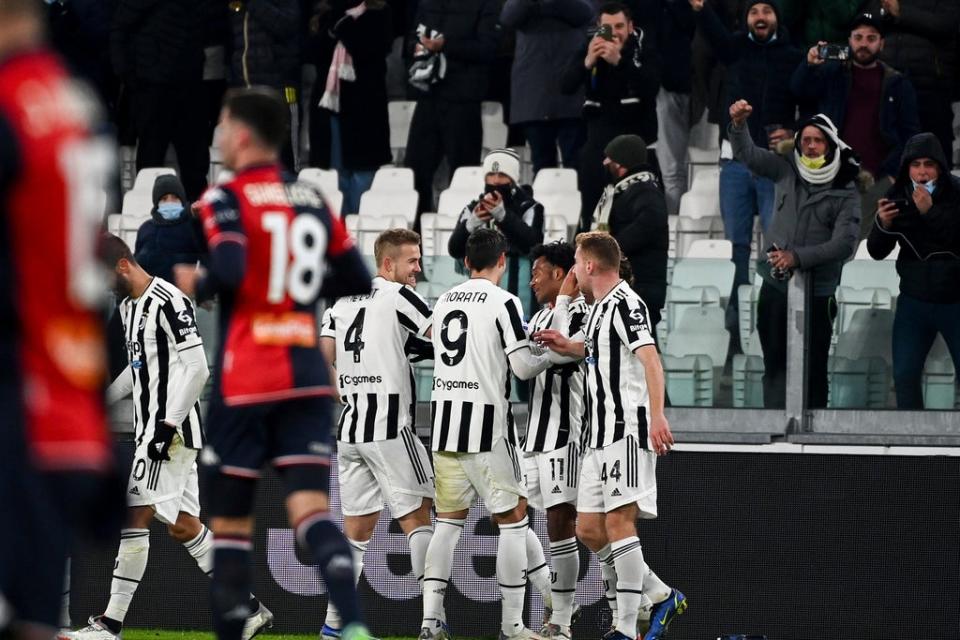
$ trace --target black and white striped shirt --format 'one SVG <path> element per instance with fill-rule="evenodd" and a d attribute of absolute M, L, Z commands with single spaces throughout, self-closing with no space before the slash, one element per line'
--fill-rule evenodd
<path fill-rule="evenodd" d="M 431 312 L 426 302 L 410 287 L 376 276 L 370 294 L 341 298 L 324 314 L 321 335 L 336 340 L 336 365 L 338 390 L 345 404 L 338 423 L 337 440 L 348 443 L 371 442 L 396 438 L 402 429 L 414 427 L 416 395 L 411 359 L 432 358 L 432 343 L 416 335 L 420 326 L 430 318 Z"/>
<path fill-rule="evenodd" d="M 506 437 L 511 444 L 517 445 L 517 435 L 509 400 L 511 371 L 508 358 L 511 353 L 528 347 L 519 298 L 485 279 L 473 278 L 443 294 L 436 303 L 432 319 L 420 327 L 423 335 L 432 327 L 432 339 L 436 356 L 431 404 L 432 418 L 432 447 L 434 451 L 475 453 L 490 451 L 497 440 Z"/>
<path fill-rule="evenodd" d="M 179 432 L 186 447 L 196 449 L 204 446 L 199 404 L 199 391 L 188 388 L 192 383 L 192 376 L 187 375 L 180 354 L 197 348 L 202 355 L 203 343 L 197 327 L 193 303 L 173 285 L 158 277 L 154 277 L 144 293 L 135 299 L 127 297 L 120 304 L 129 360 L 128 372 L 132 375 L 136 445 L 152 439 L 154 426 L 161 421 L 180 425 Z"/>
<path fill-rule="evenodd" d="M 621 281 L 603 299 L 594 303 L 587 320 L 585 334 L 587 446 L 600 449 L 633 434 L 645 448 L 649 448 L 647 428 L 649 400 L 644 368 L 633 352 L 638 348 L 655 343 L 649 329 L 646 305 L 627 283 Z"/>
<path fill-rule="evenodd" d="M 526 453 L 553 451 L 578 440 L 583 411 L 584 374 L 579 361 L 566 364 L 555 365 L 537 375 L 531 382 L 528 425 L 522 449 Z M 582 330 L 589 308 L 581 296 L 569 305 L 566 327 L 555 327 L 568 336 L 573 336 Z M 529 323 L 528 334 L 550 328 L 556 312 L 553 308 L 544 307 L 535 314 Z"/>

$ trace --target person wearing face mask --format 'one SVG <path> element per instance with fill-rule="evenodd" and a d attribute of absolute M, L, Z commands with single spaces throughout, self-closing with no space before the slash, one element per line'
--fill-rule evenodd
<path fill-rule="evenodd" d="M 922 374 L 927 356 L 938 332 L 942 335 L 950 352 L 956 370 L 960 370 L 960 178 L 949 174 L 945 154 L 934 133 L 921 133 L 911 138 L 906 144 L 895 183 L 879 202 L 876 217 L 867 242 L 868 251 L 874 259 L 882 260 L 899 244 L 896 266 L 900 279 L 900 293 L 897 301 L 892 340 L 893 372 L 898 409 L 923 409 Z"/>
<path fill-rule="evenodd" d="M 138 230 L 134 252 L 137 262 L 149 272 L 168 281 L 173 281 L 173 265 L 180 263 L 196 264 L 198 260 L 204 262 L 206 250 L 196 219 L 190 214 L 188 201 L 183 185 L 176 175 L 161 175 L 156 178 L 153 189 L 153 207 L 150 220 L 146 221 Z"/>
<path fill-rule="evenodd" d="M 529 288 L 521 285 L 529 282 L 531 275 L 528 254 L 535 245 L 543 243 L 544 207 L 532 197 L 532 187 L 519 184 L 520 164 L 518 155 L 512 149 L 497 149 L 486 155 L 483 164 L 485 186 L 482 194 L 463 209 L 458 223 L 448 242 L 448 253 L 457 260 L 462 261 L 466 253 L 467 238 L 477 229 L 486 227 L 499 229 L 508 241 L 507 269 L 503 286 L 510 292 L 521 297 L 525 309 L 532 309 Z"/>
<path fill-rule="evenodd" d="M 834 296 L 844 261 L 853 255 L 859 237 L 860 197 L 854 182 L 860 170 L 859 159 L 850 147 L 840 138 L 835 125 L 826 115 L 819 114 L 799 123 L 792 153 L 782 155 L 754 143 L 746 126 L 753 109 L 747 101 L 739 100 L 731 105 L 729 112 L 731 122 L 727 130 L 735 158 L 755 174 L 775 182 L 773 216 L 763 235 L 763 253 L 756 269 L 763 279 L 757 310 L 757 328 L 763 352 L 765 370 L 763 380 L 764 405 L 768 408 L 784 408 L 786 386 L 787 302 L 788 280 L 797 269 L 803 271 L 810 280 L 805 332 L 809 356 L 806 370 L 808 403 L 811 408 L 825 407 L 827 398 L 827 360 L 836 305 Z"/>
<path fill-rule="evenodd" d="M 656 339 L 656 326 L 659 322 L 666 297 L 668 248 L 669 244 L 666 200 L 656 175 L 649 169 L 646 144 L 641 137 L 627 134 L 616 137 L 606 146 L 603 166 L 607 173 L 609 182 L 593 214 L 593 230 L 608 231 L 617 241 L 635 276 L 632 286 L 647 305 L 652 336 Z"/>

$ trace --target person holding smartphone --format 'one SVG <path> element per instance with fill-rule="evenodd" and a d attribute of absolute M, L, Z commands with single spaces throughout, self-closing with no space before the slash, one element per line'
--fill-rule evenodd
<path fill-rule="evenodd" d="M 860 197 L 853 181 L 860 171 L 859 158 L 840 137 L 835 124 L 826 116 L 819 114 L 798 124 L 792 152 L 783 156 L 753 141 L 747 123 L 754 109 L 746 100 L 737 100 L 729 109 L 731 123 L 727 130 L 735 158 L 755 174 L 775 182 L 773 217 L 764 232 L 763 245 L 768 249 L 756 268 L 763 281 L 758 300 L 757 327 L 764 358 L 763 394 L 766 408 L 783 408 L 785 403 L 787 346 L 787 282 L 796 270 L 802 270 L 812 281 L 812 299 L 808 308 L 806 334 L 809 362 L 806 371 L 809 408 L 824 408 L 827 398 L 827 362 L 836 304 L 834 296 L 844 261 L 853 255 L 859 237 Z"/>
<path fill-rule="evenodd" d="M 893 371 L 898 409 L 923 409 L 922 374 L 927 356 L 938 333 L 945 339 L 956 370 L 960 370 L 960 178 L 949 174 L 944 153 L 937 137 L 931 133 L 920 133 L 907 142 L 895 183 L 878 203 L 875 220 L 868 239 L 868 250 L 873 259 L 882 260 L 899 244 L 900 250 L 896 265 L 900 280 L 900 289 L 894 322 L 892 341 Z"/>

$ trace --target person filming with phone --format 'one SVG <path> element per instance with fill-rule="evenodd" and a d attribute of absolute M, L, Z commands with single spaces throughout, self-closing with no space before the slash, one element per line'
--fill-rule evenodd
<path fill-rule="evenodd" d="M 587 128 L 587 140 L 581 152 L 579 185 L 582 196 L 581 229 L 591 228 L 591 216 L 607 182 L 603 167 L 604 151 L 607 144 L 620 134 L 638 134 L 651 148 L 657 140 L 658 130 L 656 103 L 661 77 L 660 57 L 654 47 L 654 37 L 636 25 L 627 6 L 618 2 L 607 2 L 600 6 L 596 32 L 581 50 L 572 57 L 563 73 L 560 89 L 567 94 L 573 94 L 583 88 L 585 96 L 582 112 Z M 659 165 L 653 148 L 648 150 L 647 163 L 659 178 Z"/>
<path fill-rule="evenodd" d="M 927 356 L 939 332 L 944 338 L 956 370 L 960 370 L 960 178 L 949 174 L 943 149 L 933 133 L 921 133 L 911 138 L 906 144 L 895 183 L 878 203 L 875 221 L 867 241 L 868 251 L 873 259 L 882 260 L 899 244 L 896 266 L 900 279 L 900 293 L 897 301 L 892 338 L 893 374 L 898 409 L 923 409 L 922 374 Z"/>
<path fill-rule="evenodd" d="M 746 124 L 754 108 L 746 100 L 737 100 L 729 109 L 730 122 L 727 131 L 735 159 L 745 165 L 750 171 L 775 183 L 773 216 L 763 235 L 765 256 L 761 256 L 757 269 L 763 280 L 758 300 L 757 327 L 764 357 L 763 395 L 766 408 L 783 408 L 785 403 L 787 348 L 787 301 L 788 281 L 798 269 L 812 280 L 812 297 L 808 297 L 806 337 L 809 356 L 806 371 L 809 407 L 824 408 L 827 398 L 827 360 L 836 306 L 834 296 L 844 261 L 853 255 L 858 241 L 861 198 L 853 182 L 859 172 L 859 161 L 852 149 L 841 139 L 833 122 L 821 113 L 798 124 L 792 152 L 783 156 L 755 143 Z"/>
<path fill-rule="evenodd" d="M 880 60 L 885 44 L 883 24 L 879 16 L 865 13 L 853 18 L 846 46 L 834 45 L 822 41 L 808 49 L 806 62 L 798 67 L 791 80 L 791 89 L 799 98 L 813 101 L 818 112 L 825 114 L 838 126 L 841 137 L 860 155 L 862 168 L 869 176 L 864 184 L 861 237 L 866 237 L 872 224 L 877 200 L 885 194 L 897 175 L 905 143 L 912 136 L 920 132 L 916 93 L 912 84 L 905 74 Z"/>

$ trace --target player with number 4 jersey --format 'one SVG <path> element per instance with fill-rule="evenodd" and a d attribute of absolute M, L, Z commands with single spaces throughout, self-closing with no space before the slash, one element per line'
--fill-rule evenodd
<path fill-rule="evenodd" d="M 431 312 L 425 301 L 413 290 L 420 267 L 420 235 L 404 228 L 384 231 L 376 240 L 374 251 L 378 271 L 369 294 L 342 298 L 324 314 L 321 345 L 328 362 L 335 363 L 338 388 L 344 406 L 337 428 L 339 485 L 345 534 L 353 552 L 355 575 L 359 579 L 365 553 L 385 501 L 409 540 L 413 573 L 422 582 L 427 549 L 433 534 L 430 513 L 433 502 L 433 472 L 428 453 L 415 433 L 415 387 L 411 361 L 433 358 L 433 344 L 417 335 L 418 327 L 430 318 Z M 341 636 L 342 621 L 336 607 L 329 604 L 321 637 L 332 640 Z"/>
<path fill-rule="evenodd" d="M 211 597 L 215 630 L 220 640 L 240 640 L 244 615 L 249 615 L 250 561 L 254 494 L 262 466 L 268 462 L 279 472 L 286 494 L 287 513 L 301 545 L 309 548 L 344 622 L 344 640 L 369 636 L 361 622 L 349 545 L 328 515 L 330 397 L 334 392 L 319 345 L 318 299 L 370 292 L 370 276 L 341 221 L 327 206 L 320 191 L 283 172 L 277 161 L 288 127 L 286 105 L 274 91 L 263 88 L 233 90 L 227 96 L 221 116 L 219 144 L 225 166 L 237 173 L 234 179 L 205 193 L 200 211 L 210 251 L 209 272 L 189 265 L 176 266 L 177 285 L 187 294 L 195 293 L 199 301 L 219 297 L 221 341 L 207 421 L 208 443 L 200 458 L 211 474 L 211 527 L 215 535 L 215 567 Z"/>

